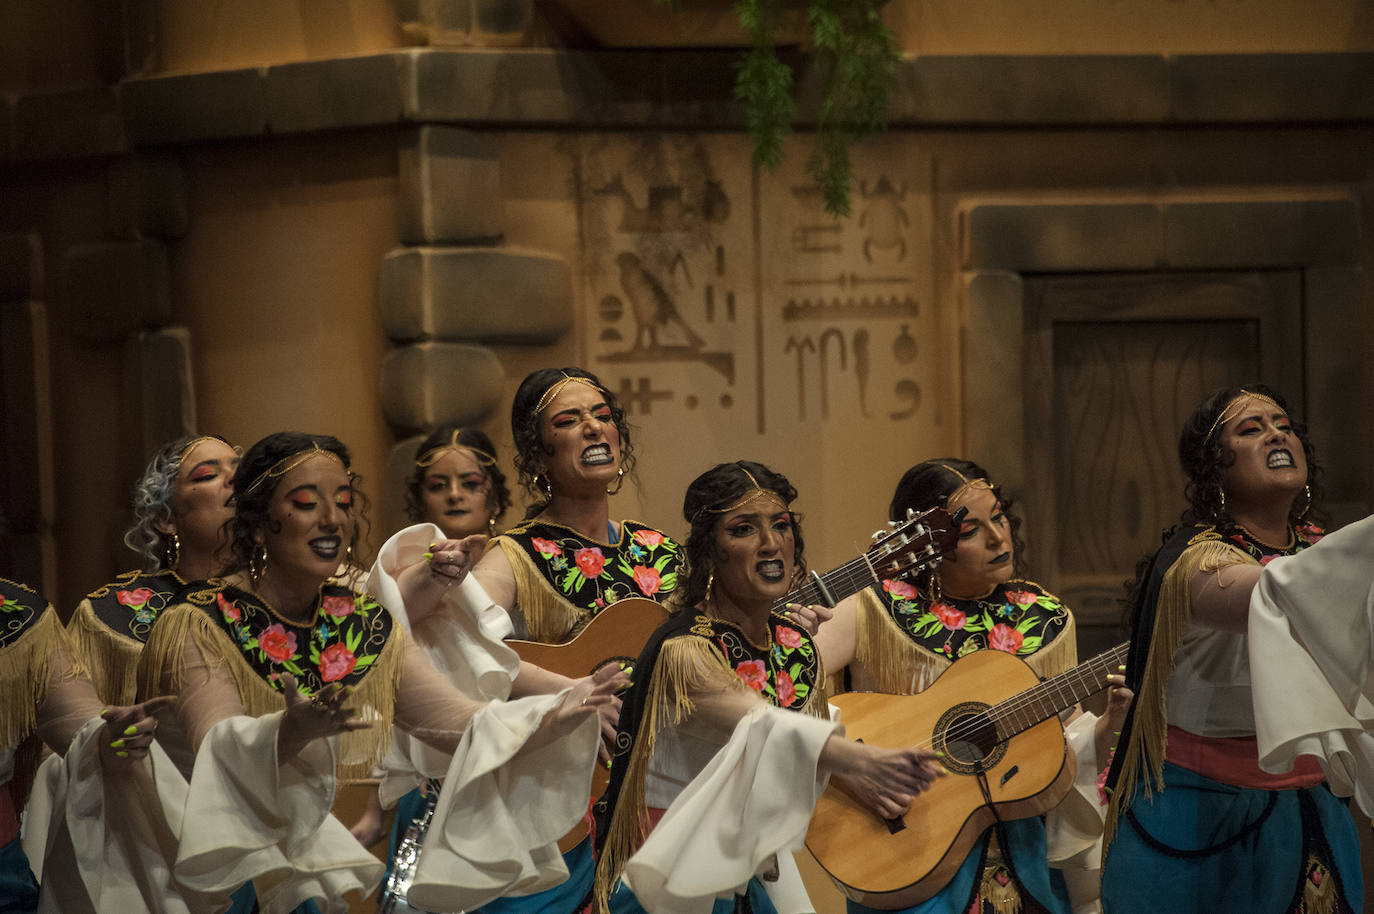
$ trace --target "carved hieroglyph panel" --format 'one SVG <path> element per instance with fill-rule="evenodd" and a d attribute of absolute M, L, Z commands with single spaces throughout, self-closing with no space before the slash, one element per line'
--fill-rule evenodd
<path fill-rule="evenodd" d="M 819 191 L 804 175 L 807 140 L 794 141 L 778 174 L 754 173 L 746 138 L 730 135 L 649 134 L 582 138 L 574 151 L 583 289 L 578 326 L 588 365 L 618 392 L 642 434 L 641 475 L 655 522 L 678 521 L 682 493 L 693 476 L 717 462 L 743 457 L 761 460 L 786 473 L 802 492 L 801 508 L 826 522 L 808 533 L 813 561 L 824 566 L 848 557 L 884 519 L 894 481 L 909 464 L 942 448 L 929 420 L 936 379 L 930 272 L 930 162 L 905 139 L 885 138 L 855 151 L 854 215 L 841 221 L 823 212 Z"/>

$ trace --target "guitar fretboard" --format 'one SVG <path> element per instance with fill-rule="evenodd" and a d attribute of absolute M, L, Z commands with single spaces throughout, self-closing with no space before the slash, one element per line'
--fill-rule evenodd
<path fill-rule="evenodd" d="M 1129 643 L 1124 643 L 1083 663 L 1073 669 L 1038 684 L 990 708 L 986 713 L 995 725 L 999 741 L 1007 739 L 1053 716 L 1106 687 L 1108 675 L 1117 672 L 1120 665 L 1124 663 L 1129 649 Z"/>
<path fill-rule="evenodd" d="M 821 579 L 834 603 L 838 602 L 876 582 L 877 578 L 865 557 L 861 555 L 822 575 Z M 779 611 L 788 603 L 807 605 L 830 605 L 831 601 L 813 577 L 808 577 L 805 582 L 774 604 L 773 611 Z"/>

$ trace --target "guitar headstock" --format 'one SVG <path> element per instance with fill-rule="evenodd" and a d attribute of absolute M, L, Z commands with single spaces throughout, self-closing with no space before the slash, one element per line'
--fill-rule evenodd
<path fill-rule="evenodd" d="M 945 509 L 937 507 L 918 513 L 908 510 L 907 520 L 890 522 L 888 527 L 873 533 L 874 543 L 865 554 L 875 574 L 882 578 L 898 579 L 908 577 L 925 567 L 939 562 L 942 557 L 955 550 L 965 508 L 952 517 Z"/>

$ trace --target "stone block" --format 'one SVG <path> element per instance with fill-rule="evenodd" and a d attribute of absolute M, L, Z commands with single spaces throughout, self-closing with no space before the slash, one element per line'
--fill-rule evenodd
<path fill-rule="evenodd" d="M 120 91 L 126 129 L 131 142 L 137 145 L 152 145 L 260 135 L 267 130 L 266 68 L 245 68 L 204 73 L 129 79 L 121 84 Z"/>
<path fill-rule="evenodd" d="M 1374 117 L 1374 53 L 1297 53 L 1293 54 L 1231 54 L 1179 55 L 1171 58 L 1173 115 L 1177 121 L 1246 123 L 1263 122 L 1366 121 Z"/>
<path fill-rule="evenodd" d="M 397 530 L 414 523 L 406 514 L 404 497 L 405 481 L 414 467 L 416 450 L 426 435 L 418 434 L 399 440 L 390 451 L 383 471 L 382 490 L 388 495 L 380 520 L 383 525 L 380 529 Z"/>
<path fill-rule="evenodd" d="M 138 430 L 134 460 L 141 464 L 157 447 L 175 438 L 194 433 L 197 426 L 190 332 L 186 327 L 167 327 L 158 330 L 138 332 L 130 335 L 126 343 L 124 366 L 125 402 Z"/>
<path fill-rule="evenodd" d="M 399 122 L 402 114 L 398 72 L 403 60 L 397 53 L 379 54 L 277 65 L 269 68 L 266 78 L 268 123 L 273 133 L 288 133 L 347 127 L 365 126 Z"/>
<path fill-rule="evenodd" d="M 1152 55 L 1037 56 L 922 55 L 903 62 L 898 68 L 897 83 L 889 99 L 890 122 L 1052 124 L 1156 122 L 1167 116 L 1169 101 L 1169 71 L 1164 57 Z"/>
<path fill-rule="evenodd" d="M 388 421 L 399 428 L 415 430 L 445 423 L 468 424 L 477 422 L 497 408 L 504 391 L 505 376 L 499 358 L 486 347 L 444 342 L 420 342 L 392 350 L 384 359 L 379 383 L 382 408 Z"/>
<path fill-rule="evenodd" d="M 113 161 L 107 174 L 108 206 L 108 232 L 113 238 L 130 239 L 146 237 L 176 240 L 186 234 L 189 218 L 184 170 L 176 156 L 164 154 L 140 154 Z"/>
<path fill-rule="evenodd" d="M 1347 198 L 1310 200 L 1207 203 L 1172 203 L 1164 206 L 1165 249 L 1168 266 L 1176 268 L 1206 267 L 1265 268 L 1352 264 L 1359 260 L 1359 218 L 1355 202 Z"/>
<path fill-rule="evenodd" d="M 40 301 L 46 299 L 42 264 L 42 248 L 40 236 L 35 233 L 0 234 L 0 302 L 10 302 L 31 300 Z"/>
<path fill-rule="evenodd" d="M 104 242 L 72 246 L 65 254 L 62 270 L 66 303 L 73 333 L 79 338 L 92 342 L 111 343 L 123 341 L 132 332 L 168 325 L 171 318 L 169 271 L 166 248 L 158 242 L 144 239 L 130 242 Z"/>
<path fill-rule="evenodd" d="M 403 30 L 410 39 L 419 43 L 438 46 L 453 45 L 500 46 L 520 44 L 531 24 L 533 15 L 533 0 L 397 0 L 396 7 L 397 18 Z"/>
<path fill-rule="evenodd" d="M 1000 269 L 1027 272 L 1117 269 L 1154 269 L 1162 256 L 1163 229 L 1160 208 L 1152 203 L 1136 204 L 1113 204 L 975 205 L 961 213 L 961 261 L 964 269 Z"/>
<path fill-rule="evenodd" d="M 490 140 L 470 131 L 438 125 L 424 125 L 406 131 L 401 140 L 399 158 L 399 216 L 401 240 L 409 244 L 497 240 L 504 233 L 504 208 L 500 178 L 501 174 L 498 150 Z"/>
<path fill-rule="evenodd" d="M 1360 267 L 1313 267 L 1303 271 L 1303 337 L 1306 402 L 1303 418 L 1309 428 L 1324 470 L 1323 483 L 1332 520 L 1342 524 L 1368 516 L 1374 503 L 1368 470 L 1374 450 L 1374 431 L 1368 421 L 1358 421 L 1355 417 L 1369 417 L 1374 406 L 1369 400 L 1365 360 L 1355 355 L 1374 351 L 1374 323 L 1366 318 L 1365 292 L 1367 279 Z"/>
<path fill-rule="evenodd" d="M 427 247 L 396 250 L 384 257 L 380 272 L 379 299 L 386 334 L 398 341 L 432 338 L 545 345 L 556 341 L 572 327 L 572 289 L 570 269 L 561 257 L 543 252 L 511 248 L 446 248 Z"/>
<path fill-rule="evenodd" d="M 962 364 L 963 414 L 966 418 L 963 451 L 970 454 L 999 454 L 997 474 L 1002 484 L 1017 492 L 1025 491 L 1026 470 L 1021 448 L 1005 448 L 1005 441 L 1023 441 L 1024 406 L 1021 388 L 1022 375 L 1018 368 L 1024 361 L 1023 344 L 1024 286 L 1021 276 L 1013 272 L 993 270 L 964 276 L 964 297 L 966 309 L 966 330 L 963 339 L 976 344 L 965 346 L 959 358 Z"/>
<path fill-rule="evenodd" d="M 101 87 L 81 90 L 46 92 L 20 96 L 16 101 L 13 118 L 13 143 L 12 158 L 16 160 L 37 160 L 119 154 L 128 148 L 114 89 Z"/>

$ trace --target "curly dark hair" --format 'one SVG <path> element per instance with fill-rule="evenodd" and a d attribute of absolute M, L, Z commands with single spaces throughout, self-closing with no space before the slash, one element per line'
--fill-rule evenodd
<path fill-rule="evenodd" d="M 755 488 L 755 483 L 778 496 L 789 506 L 796 498 L 798 493 L 785 476 L 757 462 L 741 460 L 719 464 L 692 480 L 684 496 L 683 515 L 691 528 L 683 549 L 683 568 L 679 573 L 679 583 L 674 595 L 675 609 L 699 606 L 707 595 L 708 581 L 713 570 L 717 528 L 723 516 L 719 511 Z M 794 584 L 805 576 L 804 543 L 799 516 L 793 512 L 791 521 L 794 538 Z"/>
<path fill-rule="evenodd" d="M 514 463 L 520 484 L 536 498 L 536 503 L 530 506 L 525 518 L 533 517 L 543 510 L 543 493 L 538 490 L 533 480 L 544 471 L 544 459 L 552 453 L 541 439 L 539 417 L 536 407 L 546 392 L 565 378 L 583 378 L 603 392 L 620 438 L 620 462 L 627 475 L 633 476 L 635 457 L 630 428 L 625 413 L 614 393 L 593 373 L 577 367 L 539 369 L 526 376 L 517 390 L 512 403 L 511 426 L 515 449 Z"/>
<path fill-rule="evenodd" d="M 124 535 L 123 542 L 143 558 L 144 570 L 150 572 L 160 571 L 167 567 L 166 559 L 169 549 L 170 538 L 157 529 L 157 524 L 171 522 L 173 514 L 173 500 L 175 484 L 188 448 L 199 441 L 212 438 L 232 447 L 226 438 L 216 435 L 196 435 L 179 437 L 161 446 L 152 456 L 142 475 L 134 486 L 132 504 L 134 522 Z"/>
<path fill-rule="evenodd" d="M 416 447 L 415 464 L 405 480 L 404 501 L 407 516 L 413 522 L 420 522 L 423 518 L 422 487 L 428 468 L 418 464 L 429 452 L 455 443 L 460 446 L 480 453 L 478 460 L 491 483 L 487 498 L 487 502 L 493 521 L 499 521 L 511 504 L 511 496 L 505 476 L 496 460 L 496 450 L 488 435 L 479 429 L 461 427 L 454 425 L 442 425 L 432 432 Z"/>
<path fill-rule="evenodd" d="M 253 444 L 243 455 L 232 481 L 235 512 L 228 525 L 230 554 L 224 575 L 248 569 L 255 544 L 255 534 L 270 525 L 270 504 L 282 476 L 267 478 L 254 487 L 254 482 L 282 462 L 292 457 L 317 448 L 338 455 L 347 472 L 353 491 L 353 533 L 349 545 L 354 563 L 366 568 L 371 562 L 362 552 L 370 527 L 367 516 L 368 500 L 360 488 L 361 477 L 351 471 L 351 454 L 344 444 L 332 436 L 292 432 L 280 432 L 268 436 Z"/>
<path fill-rule="evenodd" d="M 1013 548 L 1013 574 L 1022 575 L 1024 566 L 1025 546 L 1020 535 L 1021 519 L 1013 509 L 1014 503 L 983 467 L 974 462 L 959 458 L 938 458 L 921 462 L 907 470 L 897 484 L 889 508 L 889 520 L 901 521 L 906 519 L 908 509 L 918 513 L 934 507 L 947 508 L 949 497 L 971 480 L 984 479 L 991 485 L 993 493 L 1008 520 Z M 924 567 L 916 576 L 915 585 L 929 590 L 932 572 L 938 565 Z"/>
<path fill-rule="evenodd" d="M 1286 398 L 1280 392 L 1260 382 L 1249 382 L 1241 385 L 1218 388 L 1206 395 L 1185 422 L 1179 438 L 1178 453 L 1181 467 L 1187 477 L 1184 494 L 1189 506 L 1182 512 L 1179 522 L 1162 532 L 1161 544 L 1168 542 L 1180 528 L 1202 523 L 1223 524 L 1232 519 L 1224 508 L 1222 480 L 1225 472 L 1234 462 L 1234 456 L 1226 455 L 1219 431 L 1219 420 L 1229 404 L 1245 392 L 1269 397 L 1288 414 L 1294 434 L 1302 444 L 1307 464 L 1310 499 L 1296 500 L 1289 510 L 1289 523 L 1295 523 L 1301 518 L 1322 525 L 1329 519 L 1322 507 L 1324 492 L 1321 482 L 1323 474 L 1305 425 L 1292 417 Z M 1133 625 L 1144 583 L 1145 572 L 1154 553 L 1149 553 L 1138 561 L 1133 579 L 1126 582 L 1125 616 L 1128 625 Z"/>

